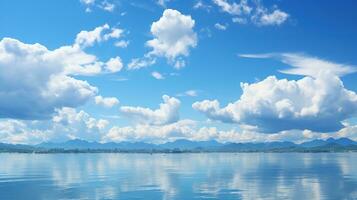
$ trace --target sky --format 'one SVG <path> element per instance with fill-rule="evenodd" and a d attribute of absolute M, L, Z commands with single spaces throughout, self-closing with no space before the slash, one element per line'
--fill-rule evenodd
<path fill-rule="evenodd" d="M 141 141 L 151 143 L 161 143 L 182 139 L 198 141 L 215 140 L 222 142 L 253 142 L 290 141 L 299 143 L 307 140 L 346 137 L 357 140 L 357 76 L 356 37 L 357 33 L 355 8 L 357 4 L 354 0 L 336 1 L 234 0 L 72 0 L 55 2 L 43 0 L 33 1 L 5 0 L 0 2 L 0 143 L 34 144 L 51 141 L 58 142 L 74 139 L 102 142 Z"/>

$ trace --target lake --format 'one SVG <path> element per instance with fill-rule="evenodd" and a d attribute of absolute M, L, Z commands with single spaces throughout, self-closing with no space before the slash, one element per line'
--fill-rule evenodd
<path fill-rule="evenodd" d="M 0 200 L 22 199 L 26 200 L 59 199 L 176 199 L 182 200 L 191 199 L 327 199 L 357 199 L 357 153 L 219 153 L 185 154 L 64 154 L 10 154 L 2 153 L 0 157 Z"/>

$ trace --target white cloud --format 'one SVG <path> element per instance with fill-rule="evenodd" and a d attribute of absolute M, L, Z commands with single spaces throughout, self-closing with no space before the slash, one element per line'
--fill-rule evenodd
<path fill-rule="evenodd" d="M 172 141 L 179 139 L 185 139 L 195 141 L 204 141 L 215 140 L 223 143 L 230 142 L 240 143 L 251 142 L 262 142 L 285 141 L 290 141 L 299 143 L 316 139 L 325 139 L 329 137 L 338 137 L 343 136 L 339 133 L 332 133 L 326 134 L 317 133 L 306 130 L 283 131 L 278 133 L 268 134 L 260 133 L 254 130 L 246 129 L 241 127 L 239 131 L 234 128 L 226 130 L 220 130 L 219 128 L 212 126 L 205 126 L 199 127 L 198 122 L 187 119 L 185 120 L 181 120 L 171 124 L 165 125 L 156 125 L 140 124 L 133 126 L 123 126 L 125 127 L 114 126 L 104 135 L 102 140 L 107 142 L 112 141 L 112 142 L 133 141 L 142 141 L 152 143 L 162 143 Z M 357 134 L 349 134 L 348 137 L 357 137 Z"/>
<path fill-rule="evenodd" d="M 130 42 L 129 41 L 121 40 L 117 42 L 114 44 L 116 47 L 122 48 L 126 48 L 128 46 Z"/>
<path fill-rule="evenodd" d="M 179 117 L 179 113 L 180 101 L 174 97 L 170 97 L 166 95 L 162 95 L 164 96 L 162 97 L 164 102 L 160 104 L 160 108 L 153 110 L 149 108 L 139 107 L 121 106 L 120 110 L 123 114 L 141 123 L 159 125 L 174 123 L 174 122 L 178 121 Z"/>
<path fill-rule="evenodd" d="M 108 11 L 109 12 L 113 12 L 115 8 L 115 4 L 111 3 L 107 1 L 104 1 L 98 6 L 104 10 Z"/>
<path fill-rule="evenodd" d="M 223 11 L 228 13 L 232 15 L 237 15 L 250 14 L 252 10 L 252 8 L 248 5 L 248 1 L 246 0 L 241 0 L 240 3 L 233 2 L 232 4 L 225 0 L 213 0 L 214 3 L 220 7 Z"/>
<path fill-rule="evenodd" d="M 227 25 L 219 24 L 221 23 L 217 23 L 214 25 L 216 29 L 221 30 L 226 30 L 227 29 Z"/>
<path fill-rule="evenodd" d="M 211 8 L 211 6 L 207 4 L 203 3 L 203 1 L 201 0 L 197 0 L 193 7 L 195 9 L 203 9 L 209 12 Z"/>
<path fill-rule="evenodd" d="M 111 28 L 111 31 L 110 32 L 105 34 L 103 37 L 104 40 L 108 40 L 112 38 L 117 39 L 122 37 L 124 32 L 124 30 L 123 29 L 115 28 Z"/>
<path fill-rule="evenodd" d="M 318 133 L 307 130 L 284 131 L 272 134 L 268 134 L 260 133 L 253 129 L 240 126 L 240 130 L 233 129 L 223 130 L 213 126 L 205 126 L 199 127 L 198 122 L 187 119 L 178 121 L 170 124 L 162 125 L 138 124 L 134 126 L 127 126 L 121 127 L 117 126 L 109 127 L 109 122 L 106 120 L 93 118 L 88 113 L 69 108 L 64 108 L 58 111 L 51 122 L 43 121 L 0 120 L 0 142 L 11 143 L 36 144 L 46 141 L 65 141 L 71 139 L 83 139 L 93 141 L 113 142 L 130 141 L 142 141 L 152 143 L 162 143 L 179 139 L 186 139 L 196 141 L 201 141 L 216 140 L 222 142 L 260 142 L 283 141 L 292 141 L 298 143 L 315 139 L 326 139 L 329 137 L 348 137 L 356 140 L 357 136 L 355 133 L 356 127 L 352 125 L 334 133 Z"/>
<path fill-rule="evenodd" d="M 80 2 L 86 5 L 90 5 L 95 3 L 95 0 L 80 0 Z"/>
<path fill-rule="evenodd" d="M 120 71 L 123 66 L 120 57 L 111 58 L 106 63 L 99 61 L 95 55 L 88 54 L 83 51 L 83 47 L 93 45 L 93 43 L 112 38 L 120 37 L 120 33 L 114 28 L 110 29 L 109 25 L 104 25 L 91 31 L 82 31 L 77 35 L 76 42 L 73 46 L 62 46 L 51 51 L 41 44 L 26 44 L 15 39 L 7 38 L 3 38 L 0 42 L 0 110 L 0 118 L 37 119 L 46 119 L 50 118 L 55 109 L 63 107 L 76 107 L 82 105 L 88 100 L 96 95 L 98 89 L 92 86 L 87 82 L 74 78 L 75 75 L 96 75 L 105 72 L 112 73 Z M 103 29 L 108 29 L 108 33 L 103 33 Z"/>
<path fill-rule="evenodd" d="M 79 138 L 91 141 L 97 141 L 101 139 L 102 135 L 104 135 L 105 128 L 108 126 L 109 122 L 103 119 L 96 119 L 90 116 L 89 114 L 82 110 L 78 112 L 76 109 L 65 107 L 57 110 L 55 115 L 52 120 L 53 123 L 50 129 L 51 133 L 52 131 L 51 140 L 62 140 L 75 139 Z"/>
<path fill-rule="evenodd" d="M 342 137 L 346 137 L 351 139 L 355 141 L 357 141 L 357 125 L 346 124 L 344 128 L 343 128 L 339 131 L 337 132 L 336 136 L 337 138 Z"/>
<path fill-rule="evenodd" d="M 108 97 L 96 96 L 95 99 L 95 103 L 98 105 L 104 106 L 105 107 L 110 108 L 118 104 L 119 104 L 119 100 L 117 98 L 113 97 Z"/>
<path fill-rule="evenodd" d="M 121 127 L 115 126 L 111 128 L 108 132 L 103 138 L 104 141 L 113 141 L 117 142 L 124 141 L 141 141 L 159 143 L 175 140 L 181 138 L 187 138 L 187 136 L 192 134 L 192 128 L 196 123 L 191 120 L 182 120 L 169 124 L 163 125 L 159 125 L 139 124 L 135 126 L 129 126 Z"/>
<path fill-rule="evenodd" d="M 286 64 L 287 64 L 293 67 L 285 70 L 280 70 L 280 72 L 288 74 L 299 75 L 310 76 L 315 77 L 322 73 L 330 73 L 340 77 L 357 71 L 357 67 L 350 65 L 337 63 L 315 57 L 308 56 L 303 54 L 285 53 L 270 53 L 266 54 L 240 54 L 239 57 L 252 58 L 275 58 Z"/>
<path fill-rule="evenodd" d="M 89 47 L 94 45 L 95 43 L 99 43 L 103 41 L 106 41 L 113 38 L 113 39 L 117 39 L 123 36 L 124 30 L 117 28 L 110 28 L 109 24 L 104 24 L 104 25 L 97 27 L 94 29 L 90 31 L 83 30 L 79 33 L 77 35 L 75 41 L 75 45 L 77 45 L 83 48 Z"/>
<path fill-rule="evenodd" d="M 39 44 L 26 44 L 14 39 L 8 38 L 3 38 L 0 42 L 0 117 L 27 119 L 38 119 L 49 118 L 56 108 L 67 107 L 75 107 L 83 104 L 97 93 L 97 89 L 85 81 L 79 80 L 72 77 L 69 68 L 76 66 L 89 64 L 95 62 L 95 56 L 86 54 L 80 50 L 69 46 L 60 48 L 52 51 Z"/>
<path fill-rule="evenodd" d="M 160 73 L 155 71 L 150 74 L 156 79 L 161 80 L 166 78 Z"/>
<path fill-rule="evenodd" d="M 190 52 L 190 49 L 196 47 L 197 43 L 197 35 L 193 29 L 196 22 L 188 15 L 182 15 L 179 11 L 171 9 L 166 9 L 163 13 L 162 17 L 157 21 L 152 23 L 151 28 L 151 32 L 154 37 L 154 39 L 147 41 L 146 44 L 147 46 L 152 48 L 152 50 L 144 55 L 142 58 L 136 58 L 132 59 L 128 65 L 128 69 L 130 70 L 143 68 L 155 64 L 157 57 L 165 57 L 169 63 L 175 67 L 173 68 L 179 69 L 185 66 L 185 62 L 182 57 L 188 56 Z"/>
<path fill-rule="evenodd" d="M 120 57 L 110 58 L 106 63 L 99 61 L 95 55 L 87 54 L 81 49 L 77 46 L 63 46 L 47 53 L 46 54 L 49 59 L 64 67 L 64 74 L 76 75 L 91 76 L 100 74 L 104 72 L 111 73 L 117 72 L 121 70 L 123 66 Z"/>
<path fill-rule="evenodd" d="M 247 19 L 238 17 L 234 17 L 233 19 L 232 17 L 232 22 L 240 24 L 246 24 L 247 23 Z"/>
<path fill-rule="evenodd" d="M 107 60 L 105 68 L 110 72 L 113 73 L 121 71 L 122 67 L 123 69 L 123 64 L 121 58 L 117 56 L 118 57 L 112 58 L 108 61 Z"/>
<path fill-rule="evenodd" d="M 259 26 L 277 25 L 281 25 L 283 23 L 289 18 L 289 14 L 279 9 L 275 5 L 272 11 L 263 6 L 260 1 L 246 0 L 242 0 L 238 3 L 234 2 L 230 3 L 229 1 L 225 0 L 213 0 L 214 3 L 221 8 L 222 11 L 227 13 L 233 16 L 232 19 L 233 22 L 241 24 L 245 24 L 251 22 Z"/>
<path fill-rule="evenodd" d="M 75 41 L 75 44 L 80 45 L 78 46 L 85 47 L 92 46 L 95 44 L 93 43 L 98 43 L 102 41 L 103 39 L 103 31 L 106 30 L 110 29 L 109 25 L 107 24 L 103 24 L 105 25 L 97 27 L 93 30 L 89 31 L 84 30 L 77 34 Z"/>
<path fill-rule="evenodd" d="M 309 77 L 305 77 L 296 81 L 289 81 L 285 79 L 278 80 L 275 76 L 271 76 L 262 81 L 253 84 L 243 83 L 241 85 L 243 93 L 238 101 L 229 104 L 222 109 L 217 101 L 207 101 L 197 102 L 193 104 L 193 108 L 205 114 L 208 118 L 216 120 L 257 126 L 260 131 L 272 133 L 287 130 L 297 129 L 302 130 L 306 129 L 318 132 L 328 132 L 340 130 L 343 126 L 341 122 L 357 114 L 357 95 L 355 92 L 345 89 L 341 80 L 336 76 L 322 73 L 315 78 Z"/>
<path fill-rule="evenodd" d="M 229 104 L 226 108 L 222 109 L 220 106 L 220 103 L 216 100 L 210 101 L 212 100 L 206 100 L 199 102 L 194 102 L 196 103 L 192 104 L 192 108 L 199 111 L 203 113 L 210 119 L 224 122 L 228 123 L 232 123 L 235 122 L 234 116 L 232 112 L 229 110 L 231 110 L 230 107 L 232 107 L 232 104 Z"/>
<path fill-rule="evenodd" d="M 115 4 L 110 2 L 107 0 L 102 0 L 104 1 L 98 0 L 80 0 L 80 4 L 81 2 L 86 8 L 85 12 L 91 12 L 93 8 L 97 7 L 105 11 L 112 12 L 113 12 L 116 6 Z"/>
<path fill-rule="evenodd" d="M 256 20 L 255 18 L 257 24 L 260 25 L 266 25 L 264 26 L 271 25 L 280 25 L 286 21 L 289 16 L 288 14 L 278 9 L 270 13 L 269 14 L 266 10 L 262 11 L 261 15 L 259 17 L 259 14 Z"/>
<path fill-rule="evenodd" d="M 43 51 L 41 55 L 34 52 L 33 53 L 38 59 L 34 59 L 38 63 L 32 63 L 39 65 L 41 61 L 40 58 L 45 57 L 47 58 L 42 60 L 50 62 L 49 65 L 60 65 L 59 69 L 64 70 L 64 74 L 79 75 L 93 75 L 101 73 L 102 69 L 101 70 L 102 62 L 98 61 L 97 56 L 85 53 L 82 49 L 75 45 L 76 46 L 63 46 L 59 48 L 52 51 L 50 50 Z M 27 44 L 23 44 L 26 46 Z"/>
<path fill-rule="evenodd" d="M 156 63 L 156 59 L 151 57 L 145 56 L 142 58 L 136 58 L 132 59 L 130 63 L 129 63 L 127 67 L 128 67 L 128 70 L 135 70 L 139 69 L 152 65 Z"/>
<path fill-rule="evenodd" d="M 16 120 L 12 119 L 4 120 L 0 120 L 0 142 L 10 143 L 31 144 L 36 144 L 47 141 L 64 141 L 77 138 L 93 141 L 99 141 L 106 133 L 109 122 L 103 119 L 96 119 L 92 117 L 87 113 L 83 111 L 76 112 L 76 109 L 66 107 L 56 110 L 56 113 L 51 120 L 42 121 L 30 120 Z"/>
<path fill-rule="evenodd" d="M 184 63 L 182 60 L 183 56 L 189 56 L 189 50 L 197 45 L 197 35 L 193 30 L 195 22 L 190 16 L 181 14 L 178 10 L 166 9 L 163 13 L 162 17 L 151 25 L 151 32 L 154 37 L 154 39 L 147 41 L 145 44 L 153 49 L 146 56 L 152 56 L 165 57 L 172 64 L 176 66 L 176 68 L 181 68 Z"/>
<path fill-rule="evenodd" d="M 65 125 L 67 128 L 68 126 L 66 125 L 72 125 L 78 122 L 83 122 L 88 129 L 94 128 L 103 129 L 108 125 L 108 122 L 104 120 L 100 119 L 101 120 L 97 120 L 91 117 L 89 114 L 82 110 L 78 112 L 77 111 L 76 109 L 72 108 L 65 107 L 56 111 L 58 113 L 52 118 L 53 122 Z"/>
<path fill-rule="evenodd" d="M 29 128 L 27 124 L 24 121 L 9 119 L 10 120 L 0 121 L 0 141 L 3 143 L 24 144 L 35 144 L 39 142 L 41 142 L 48 139 L 49 135 L 50 134 L 46 131 L 41 130 L 34 128 Z"/>

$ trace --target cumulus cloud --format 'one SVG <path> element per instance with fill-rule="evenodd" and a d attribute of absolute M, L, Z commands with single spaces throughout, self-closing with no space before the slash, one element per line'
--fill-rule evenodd
<path fill-rule="evenodd" d="M 336 133 L 336 138 L 345 137 L 349 138 L 355 141 L 357 141 L 357 125 L 349 124 L 343 124 L 346 126 L 340 130 Z"/>
<path fill-rule="evenodd" d="M 274 58 L 280 60 L 280 61 L 293 67 L 294 68 L 289 68 L 284 70 L 280 70 L 280 72 L 288 74 L 299 75 L 310 76 L 315 77 L 322 73 L 330 73 L 340 77 L 357 71 L 357 67 L 352 65 L 337 63 L 330 61 L 302 54 L 290 53 L 269 53 L 267 54 L 240 54 L 239 57 L 250 58 Z"/>
<path fill-rule="evenodd" d="M 192 108 L 204 114 L 210 119 L 224 122 L 228 123 L 232 123 L 234 122 L 234 118 L 232 113 L 229 111 L 228 107 L 231 107 L 232 104 L 229 104 L 226 109 L 222 109 L 218 100 L 204 100 L 202 101 L 193 103 L 192 106 Z"/>
<path fill-rule="evenodd" d="M 161 125 L 173 123 L 178 121 L 179 119 L 179 113 L 180 101 L 174 97 L 170 97 L 164 94 L 162 98 L 164 102 L 160 104 L 159 108 L 155 110 L 149 109 L 151 108 L 138 107 L 122 106 L 120 109 L 121 112 L 128 117 L 135 119 L 137 122 L 146 124 Z"/>
<path fill-rule="evenodd" d="M 87 140 L 92 141 L 99 141 L 104 134 L 105 130 L 109 123 L 107 120 L 101 119 L 97 119 L 91 116 L 86 112 L 82 110 L 78 111 L 73 108 L 64 107 L 60 109 L 56 110 L 56 115 L 52 119 L 52 124 L 47 131 L 51 133 L 50 138 L 52 140 L 62 140 L 62 141 L 70 139 L 78 139 L 78 138 Z"/>
<path fill-rule="evenodd" d="M 98 89 L 87 82 L 73 77 L 77 75 L 90 76 L 105 73 L 114 73 L 119 71 L 124 67 L 119 56 L 111 58 L 106 62 L 102 62 L 94 55 L 86 53 L 84 49 L 89 46 L 94 45 L 94 43 L 105 41 L 111 38 L 121 38 L 122 30 L 115 28 L 111 28 L 106 24 L 91 31 L 81 31 L 77 36 L 73 45 L 64 46 L 51 50 L 40 44 L 27 44 L 15 39 L 9 38 L 3 38 L 0 43 L 0 118 L 33 119 L 49 119 L 56 109 L 64 107 L 76 107 L 82 105 L 98 93 Z"/>
<path fill-rule="evenodd" d="M 59 109 L 56 111 L 56 115 L 52 118 L 53 122 L 65 125 L 72 125 L 78 122 L 84 123 L 86 127 L 90 129 L 93 128 L 103 129 L 108 125 L 108 121 L 102 119 L 98 120 L 97 120 L 89 115 L 89 114 L 82 110 L 78 112 L 77 113 L 77 109 L 66 107 Z"/>
<path fill-rule="evenodd" d="M 117 142 L 126 141 L 142 141 L 154 143 L 160 143 L 174 140 L 182 138 L 188 138 L 188 136 L 192 134 L 193 128 L 196 123 L 191 120 L 181 120 L 170 124 L 162 125 L 138 124 L 135 126 L 129 126 L 121 127 L 115 126 L 111 128 L 108 132 L 103 138 L 104 141 L 113 141 Z"/>
<path fill-rule="evenodd" d="M 114 44 L 116 47 L 122 48 L 126 48 L 129 44 L 130 42 L 125 40 L 121 40 L 117 42 Z"/>
<path fill-rule="evenodd" d="M 325 134 L 317 133 L 307 130 L 303 130 L 283 131 L 271 134 L 265 134 L 249 129 L 245 129 L 242 125 L 239 129 L 233 128 L 227 130 L 223 130 L 213 126 L 198 126 L 198 122 L 193 120 L 185 119 L 186 120 L 181 120 L 171 124 L 165 125 L 156 125 L 140 124 L 133 126 L 126 126 L 122 127 L 116 126 L 112 127 L 103 137 L 102 141 L 122 142 L 123 141 L 142 141 L 152 143 L 162 143 L 172 141 L 179 139 L 185 139 L 193 141 L 206 141 L 215 140 L 223 143 L 232 142 L 238 143 L 255 142 L 291 141 L 299 143 L 316 139 L 325 139 L 329 137 L 341 137 L 341 133 Z M 357 134 L 349 134 L 348 137 L 357 137 Z"/>
<path fill-rule="evenodd" d="M 246 0 L 241 0 L 240 3 L 232 2 L 234 3 L 229 3 L 228 1 L 224 0 L 213 0 L 214 3 L 219 6 L 222 10 L 223 11 L 228 13 L 232 15 L 238 15 L 249 14 L 252 12 L 252 8 L 248 5 L 248 1 Z"/>
<path fill-rule="evenodd" d="M 115 97 L 108 97 L 96 96 L 95 99 L 95 103 L 98 105 L 104 106 L 105 107 L 110 108 L 118 104 L 119 104 L 119 100 Z"/>
<path fill-rule="evenodd" d="M 155 62 L 144 62 L 145 60 L 154 61 L 153 57 L 165 57 L 171 65 L 172 64 L 175 68 L 181 68 L 185 65 L 182 57 L 188 56 L 190 52 L 190 49 L 196 47 L 197 43 L 197 35 L 193 29 L 196 22 L 188 15 L 182 15 L 179 11 L 171 9 L 166 9 L 163 13 L 162 17 L 157 21 L 152 23 L 151 28 L 151 32 L 154 38 L 146 42 L 146 45 L 153 49 L 144 56 L 144 60 L 136 58 L 132 60 L 131 65 L 137 66 L 139 65 L 135 63 L 141 63 L 140 67 L 127 67 L 130 69 L 146 67 Z"/>
<path fill-rule="evenodd" d="M 262 132 L 271 133 L 294 129 L 305 130 L 305 129 L 318 132 L 326 132 L 337 131 L 343 128 L 342 121 L 357 114 L 357 96 L 355 92 L 346 89 L 340 79 L 336 76 L 329 74 L 320 73 L 316 78 L 306 77 L 296 81 L 291 81 L 284 79 L 278 80 L 275 76 L 271 76 L 262 81 L 253 84 L 243 83 L 241 85 L 243 92 L 239 100 L 229 104 L 225 107 L 221 108 L 217 100 L 213 101 L 206 100 L 194 103 L 193 108 L 203 113 L 210 119 L 226 122 L 245 124 L 255 126 Z"/>
<path fill-rule="evenodd" d="M 109 124 L 108 120 L 94 118 L 84 111 L 78 111 L 73 108 L 64 107 L 56 110 L 55 114 L 51 120 L 40 121 L 32 120 L 16 120 L 14 119 L 0 120 L 0 142 L 22 144 L 36 144 L 48 141 L 66 141 L 66 140 L 79 138 L 91 141 L 100 141 L 107 131 L 107 127 Z"/>
<path fill-rule="evenodd" d="M 86 54 L 78 49 L 71 47 L 62 47 L 52 51 L 39 44 L 26 44 L 14 39 L 9 38 L 5 38 L 0 41 L 0 117 L 5 118 L 34 119 L 42 119 L 49 118 L 56 108 L 67 107 L 76 107 L 83 104 L 97 93 L 97 89 L 85 81 L 76 79 L 70 76 L 69 69 L 77 66 L 89 64 L 95 62 L 95 56 Z"/>
<path fill-rule="evenodd" d="M 258 132 L 253 130 L 241 128 L 240 130 L 235 129 L 221 130 L 216 127 L 209 127 L 205 126 L 197 129 L 192 129 L 193 132 L 187 136 L 192 140 L 201 141 L 215 140 L 223 143 L 230 142 L 241 143 L 262 142 L 285 141 L 291 141 L 299 143 L 309 140 L 329 137 L 332 135 L 326 134 L 314 133 L 310 131 L 305 130 L 301 131 L 299 130 L 287 131 L 283 131 L 276 133 L 270 134 L 266 134 Z"/>
<path fill-rule="evenodd" d="M 10 119 L 8 120 L 1 120 L 0 123 L 0 140 L 2 143 L 21 144 L 35 144 L 46 140 L 50 137 L 48 131 L 37 129 L 29 126 L 26 122 L 18 120 Z"/>
<path fill-rule="evenodd" d="M 263 26 L 274 25 L 280 25 L 286 21 L 289 16 L 288 14 L 278 9 L 270 13 L 265 9 L 264 9 L 259 12 L 260 13 L 253 16 L 253 20 L 255 20 L 255 23 L 259 25 L 265 25 Z"/>
<path fill-rule="evenodd" d="M 105 67 L 107 71 L 113 73 L 121 71 L 122 67 L 123 69 L 123 64 L 121 58 L 117 56 L 118 57 L 112 58 L 110 58 L 106 63 Z"/>
<path fill-rule="evenodd" d="M 227 13 L 233 16 L 232 21 L 237 23 L 244 24 L 250 22 L 259 26 L 280 25 L 285 22 L 289 18 L 289 14 L 277 8 L 277 6 L 270 10 L 263 6 L 260 1 L 246 0 L 241 0 L 239 3 L 235 2 L 230 2 L 226 0 L 213 0 L 214 3 L 221 8 L 222 11 Z"/>
<path fill-rule="evenodd" d="M 92 46 L 96 43 L 99 43 L 103 41 L 106 41 L 113 38 L 117 39 L 123 36 L 124 31 L 123 29 L 115 28 L 110 28 L 109 24 L 104 24 L 104 25 L 97 27 L 94 29 L 90 31 L 83 30 L 79 33 L 77 35 L 75 41 L 75 45 L 77 45 L 83 48 Z"/>
<path fill-rule="evenodd" d="M 318 132 L 328 132 L 337 131 L 344 127 L 343 121 L 357 115 L 357 97 L 356 93 L 345 88 L 342 81 L 339 77 L 357 71 L 354 66 L 336 63 L 313 57 L 300 54 L 285 53 L 279 54 L 268 53 L 270 54 L 241 54 L 240 57 L 253 58 L 276 58 L 293 67 L 280 71 L 283 73 L 299 75 L 304 75 L 305 77 L 297 81 L 284 79 L 279 80 L 274 76 L 270 76 L 263 80 L 253 84 L 243 83 L 241 85 L 243 92 L 241 96 L 236 102 L 230 103 L 225 107 L 222 108 L 217 100 L 206 100 L 199 102 L 195 102 L 191 107 L 203 113 L 210 119 L 230 123 L 247 124 L 255 127 L 261 132 L 271 133 L 294 129 L 301 130 L 308 130 Z"/>
<path fill-rule="evenodd" d="M 157 21 L 152 24 L 151 29 L 154 39 L 147 41 L 147 45 L 153 48 L 153 51 L 149 53 L 158 56 L 164 56 L 171 61 L 175 61 L 178 56 L 187 56 L 189 53 L 189 49 L 197 45 L 197 36 L 193 29 L 195 22 L 190 16 L 181 14 L 178 10 L 167 9 L 163 12 L 163 16 Z"/>
<path fill-rule="evenodd" d="M 81 139 L 106 142 L 141 141 L 152 143 L 162 143 L 179 139 L 186 139 L 194 141 L 203 141 L 216 140 L 220 142 L 252 142 L 285 141 L 302 142 L 314 139 L 325 139 L 329 137 L 347 137 L 356 139 L 355 126 L 349 126 L 335 133 L 318 133 L 307 130 L 284 131 L 271 134 L 263 134 L 252 129 L 240 125 L 240 129 L 232 128 L 227 130 L 223 130 L 213 126 L 198 126 L 198 122 L 187 119 L 178 121 L 174 123 L 163 125 L 137 124 L 134 126 L 127 126 L 121 127 L 117 126 L 109 127 L 109 122 L 102 119 L 95 119 L 85 112 L 69 108 L 58 110 L 51 123 L 43 121 L 0 120 L 0 142 L 10 143 L 35 144 L 46 141 L 65 141 L 69 139 Z"/>
<path fill-rule="evenodd" d="M 102 33 L 104 30 L 108 30 L 110 28 L 108 24 L 104 24 L 103 26 L 96 27 L 94 30 L 90 31 L 88 31 L 84 30 L 77 34 L 75 41 L 75 45 L 76 44 L 80 46 L 85 47 L 94 45 L 94 43 L 98 43 L 102 41 L 103 39 Z"/>

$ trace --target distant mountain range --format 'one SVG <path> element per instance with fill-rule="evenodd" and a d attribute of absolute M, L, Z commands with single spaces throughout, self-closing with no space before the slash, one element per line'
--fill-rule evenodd
<path fill-rule="evenodd" d="M 324 140 L 314 140 L 298 144 L 290 142 L 276 142 L 254 143 L 220 143 L 214 140 L 208 141 L 193 141 L 181 139 L 173 142 L 169 142 L 162 144 L 152 144 L 141 142 L 124 142 L 116 143 L 112 142 L 106 143 L 90 142 L 83 140 L 76 139 L 60 143 L 47 142 L 36 145 L 17 145 L 0 143 L 0 152 L 29 152 L 46 153 L 69 152 L 151 152 L 214 152 L 316 152 L 357 151 L 357 142 L 347 138 L 339 138 L 337 139 L 331 138 Z"/>

